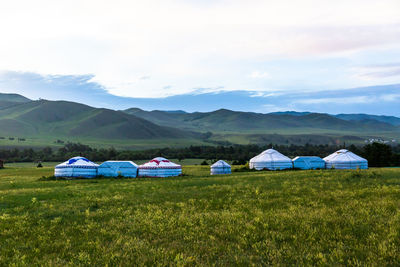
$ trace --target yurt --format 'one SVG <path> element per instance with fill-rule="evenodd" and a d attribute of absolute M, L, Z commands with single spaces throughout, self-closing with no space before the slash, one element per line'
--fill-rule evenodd
<path fill-rule="evenodd" d="M 128 177 L 132 178 L 137 177 L 138 165 L 131 161 L 107 161 L 98 166 L 98 175 L 100 176 L 113 177 L 123 176 L 121 177 Z"/>
<path fill-rule="evenodd" d="M 55 176 L 58 177 L 73 177 L 92 178 L 97 176 L 97 173 L 98 165 L 83 157 L 74 157 L 65 162 L 60 164 L 55 167 Z"/>
<path fill-rule="evenodd" d="M 324 169 L 325 167 L 325 161 L 319 157 L 315 156 L 298 156 L 292 160 L 293 162 L 293 168 L 305 170 L 314 169 Z"/>
<path fill-rule="evenodd" d="M 368 161 L 365 159 L 345 149 L 341 149 L 324 158 L 323 160 L 325 161 L 327 170 L 328 169 L 368 169 Z"/>
<path fill-rule="evenodd" d="M 288 169 L 292 168 L 292 160 L 277 151 L 273 149 L 269 149 L 264 151 L 260 154 L 250 159 L 250 169 L 262 170 L 264 169 L 273 170 L 277 170 Z"/>
<path fill-rule="evenodd" d="M 138 176 L 143 177 L 163 177 L 178 176 L 182 173 L 182 169 L 181 165 L 176 164 L 162 157 L 157 157 L 146 163 L 139 166 Z"/>
<path fill-rule="evenodd" d="M 222 160 L 220 160 L 211 165 L 211 175 L 226 174 L 231 174 L 231 167 L 229 164 Z"/>

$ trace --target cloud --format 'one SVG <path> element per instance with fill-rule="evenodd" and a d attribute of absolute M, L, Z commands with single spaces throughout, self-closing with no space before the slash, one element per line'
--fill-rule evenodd
<path fill-rule="evenodd" d="M 380 99 L 383 101 L 390 102 L 399 101 L 400 99 L 400 94 L 384 94 L 380 96 Z"/>
<path fill-rule="evenodd" d="M 17 93 L 24 95 L 32 99 L 42 98 L 52 100 L 62 100 L 73 101 L 88 104 L 92 106 L 116 109 L 122 109 L 137 107 L 148 110 L 183 110 L 191 112 L 196 111 L 210 111 L 224 108 L 243 111 L 268 112 L 290 110 L 329 113 L 361 113 L 382 114 L 400 116 L 400 84 L 333 90 L 306 91 L 270 89 L 263 91 L 252 90 L 240 91 L 230 91 L 221 86 L 196 88 L 189 93 L 159 98 L 141 98 L 121 97 L 110 94 L 104 87 L 97 83 L 92 81 L 92 75 L 44 75 L 22 72 L 0 72 L 0 92 Z M 164 90 L 171 90 L 171 87 Z"/>
<path fill-rule="evenodd" d="M 271 77 L 269 73 L 267 72 L 263 72 L 256 71 L 252 72 L 249 76 L 252 78 L 269 78 Z"/>
<path fill-rule="evenodd" d="M 364 96 L 356 96 L 354 97 L 346 97 L 326 98 L 313 98 L 296 100 L 294 101 L 295 103 L 306 104 L 350 104 L 367 103 L 374 102 L 374 99 Z"/>
<path fill-rule="evenodd" d="M 372 65 L 366 66 L 353 68 L 353 71 L 356 73 L 355 76 L 361 79 L 372 80 L 376 80 L 385 78 L 396 77 L 400 78 L 400 63 L 387 63 L 385 64 Z"/>
<path fill-rule="evenodd" d="M 296 74 L 321 68 L 322 63 L 316 61 L 333 58 L 343 58 L 349 61 L 358 60 L 357 53 L 374 49 L 384 49 L 390 47 L 399 52 L 400 34 L 400 18 L 398 14 L 400 4 L 398 0 L 374 0 L 332 1 L 310 0 L 293 1 L 289 0 L 250 1 L 228 0 L 209 1 L 155 0 L 141 1 L 135 0 L 95 1 L 63 0 L 59 1 L 43 0 L 34 1 L 24 0 L 5 0 L 0 11 L 0 24 L 8 27 L 0 27 L 0 35 L 4 41 L 0 43 L 0 70 L 6 70 L 38 73 L 44 75 L 93 75 L 91 82 L 97 83 L 114 95 L 144 98 L 153 97 L 163 97 L 190 93 L 196 87 L 213 88 L 222 83 L 225 90 L 259 90 L 271 88 L 307 88 L 311 83 L 315 88 L 322 87 L 353 86 L 351 78 L 343 78 L 348 68 L 347 64 L 328 68 L 325 73 L 335 73 L 328 77 Z M 315 59 L 314 65 L 306 64 L 308 59 Z M 165 91 L 164 84 L 175 85 Z M 251 73 L 265 68 L 268 72 Z M 339 76 L 343 84 L 334 81 Z M 296 64 L 296 71 L 290 68 Z"/>

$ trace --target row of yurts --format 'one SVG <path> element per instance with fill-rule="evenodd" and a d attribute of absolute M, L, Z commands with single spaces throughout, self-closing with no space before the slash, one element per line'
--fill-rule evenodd
<path fill-rule="evenodd" d="M 127 177 L 163 177 L 178 176 L 182 174 L 182 166 L 161 157 L 155 158 L 144 164 L 139 166 L 131 161 L 107 161 L 98 165 L 83 157 L 74 157 L 67 161 L 55 166 L 55 177 L 77 177 L 92 178 L 97 176 L 116 177 L 120 176 Z M 368 169 L 368 164 L 367 160 L 345 149 L 337 151 L 323 159 L 315 156 L 300 156 L 293 159 L 293 160 L 273 149 L 269 149 L 250 159 L 250 169 L 260 170 L 269 169 L 267 170 L 300 169 L 333 169 Z M 231 174 L 231 166 L 222 159 L 211 165 L 211 174 Z"/>

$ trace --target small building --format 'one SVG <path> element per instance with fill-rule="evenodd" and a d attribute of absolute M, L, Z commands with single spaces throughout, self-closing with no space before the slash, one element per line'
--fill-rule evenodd
<path fill-rule="evenodd" d="M 210 170 L 211 168 L 211 175 L 226 174 L 231 174 L 231 167 L 229 164 L 222 160 L 220 160 L 211 165 Z"/>
<path fill-rule="evenodd" d="M 269 149 L 264 151 L 260 154 L 250 159 L 250 169 L 261 170 L 267 169 L 268 170 L 277 170 L 290 169 L 293 167 L 292 160 L 286 156 L 273 149 Z"/>
<path fill-rule="evenodd" d="M 117 177 L 119 176 L 132 178 L 137 177 L 138 165 L 131 161 L 107 161 L 98 166 L 98 174 L 99 176 L 112 177 Z"/>
<path fill-rule="evenodd" d="M 365 159 L 345 149 L 341 149 L 324 158 L 323 160 L 325 161 L 327 170 L 328 169 L 368 169 L 368 161 Z"/>
<path fill-rule="evenodd" d="M 319 169 L 324 169 L 325 167 L 325 161 L 319 157 L 315 156 L 298 156 L 292 160 L 293 162 L 293 168 L 298 169 L 306 170 Z"/>
<path fill-rule="evenodd" d="M 72 158 L 67 161 L 60 164 L 55 167 L 55 176 L 58 177 L 74 177 L 89 178 L 93 178 L 97 176 L 97 173 L 98 165 L 83 157 L 76 157 Z"/>
<path fill-rule="evenodd" d="M 141 177 L 165 177 L 178 176 L 182 174 L 182 166 L 174 163 L 165 158 L 161 157 L 158 157 L 153 159 L 146 163 L 139 166 L 138 176 Z"/>

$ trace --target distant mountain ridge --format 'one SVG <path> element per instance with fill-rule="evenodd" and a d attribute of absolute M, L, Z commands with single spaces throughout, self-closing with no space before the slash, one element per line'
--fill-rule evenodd
<path fill-rule="evenodd" d="M 364 120 L 374 120 L 383 122 L 398 126 L 400 126 L 400 118 L 393 116 L 376 115 L 362 114 L 338 114 L 334 116 L 336 117 L 345 120 L 363 121 Z"/>
<path fill-rule="evenodd" d="M 386 136 L 400 138 L 400 118 L 389 116 L 382 116 L 362 114 L 342 114 L 334 115 L 319 113 L 288 111 L 269 113 L 244 112 L 221 109 L 210 112 L 198 112 L 188 113 L 182 110 L 162 111 L 158 110 L 146 111 L 139 108 L 132 108 L 122 111 L 118 111 L 102 108 L 96 108 L 73 102 L 40 100 L 34 101 L 16 94 L 0 94 L 0 136 L 31 137 L 51 138 L 51 139 L 68 137 L 102 140 L 126 141 L 133 140 L 168 140 L 173 139 L 176 144 L 182 143 L 185 139 L 187 144 L 195 140 L 201 143 L 240 143 L 267 142 L 273 140 L 286 143 L 307 142 L 334 142 L 340 138 L 360 142 L 371 137 L 379 137 Z"/>
<path fill-rule="evenodd" d="M 325 130 L 362 131 L 375 131 L 379 130 L 388 131 L 392 131 L 397 130 L 397 126 L 389 123 L 373 119 L 363 119 L 351 121 L 342 119 L 332 115 L 320 113 L 300 112 L 278 112 L 266 114 L 250 112 L 241 112 L 222 109 L 210 112 L 179 113 L 178 114 L 161 111 L 145 111 L 137 108 L 125 110 L 125 112 L 153 122 L 160 125 L 169 126 L 173 126 L 191 130 L 200 129 L 204 131 L 231 132 L 247 132 L 267 130 L 288 130 L 298 128 L 305 128 Z"/>
<path fill-rule="evenodd" d="M 340 119 L 350 121 L 365 121 L 363 122 L 372 121 L 378 121 L 390 124 L 395 126 L 399 126 L 400 124 L 400 118 L 393 116 L 379 115 L 375 115 L 359 113 L 360 114 L 337 114 L 335 115 L 327 114 L 333 116 Z M 307 115 L 311 113 L 312 112 L 307 112 L 285 111 L 281 111 L 283 112 L 278 112 L 268 113 L 271 114 L 285 115 L 302 116 Z"/>

